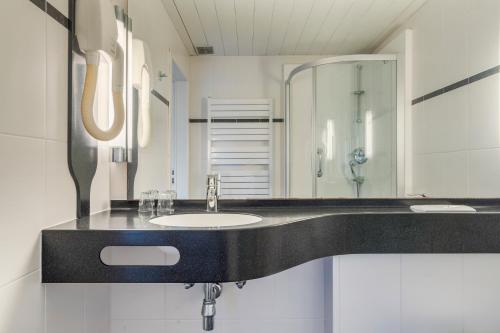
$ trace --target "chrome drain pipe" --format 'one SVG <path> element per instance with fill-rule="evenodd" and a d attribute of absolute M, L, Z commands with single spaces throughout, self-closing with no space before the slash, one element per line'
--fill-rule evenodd
<path fill-rule="evenodd" d="M 216 299 L 221 295 L 222 289 L 222 285 L 217 283 L 205 283 L 203 287 L 204 291 L 204 296 L 201 313 L 203 318 L 203 331 L 212 331 L 214 328 L 214 317 L 216 313 L 216 309 L 215 307 L 216 303 Z"/>

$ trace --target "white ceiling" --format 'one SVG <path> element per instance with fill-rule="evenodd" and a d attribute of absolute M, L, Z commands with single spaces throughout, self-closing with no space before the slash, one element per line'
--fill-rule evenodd
<path fill-rule="evenodd" d="M 192 55 L 196 55 L 195 46 L 213 46 L 216 55 L 293 55 L 346 54 L 371 52 L 390 32 L 407 19 L 423 4 L 426 0 L 163 0 L 166 8 L 187 48 Z"/>

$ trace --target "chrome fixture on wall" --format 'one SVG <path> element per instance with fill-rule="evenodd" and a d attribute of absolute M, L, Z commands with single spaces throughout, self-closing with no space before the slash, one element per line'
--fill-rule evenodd
<path fill-rule="evenodd" d="M 207 212 L 218 212 L 218 199 L 220 195 L 221 189 L 221 184 L 220 186 L 221 181 L 220 174 L 210 174 L 207 178 L 207 193 L 206 197 L 207 203 Z"/>
<path fill-rule="evenodd" d="M 355 66 L 356 76 L 356 90 L 352 92 L 356 99 L 356 109 L 353 124 L 354 128 L 352 141 L 355 148 L 351 154 L 351 160 L 349 161 L 349 165 L 353 181 L 355 185 L 356 197 L 360 198 L 361 192 L 361 188 L 366 178 L 360 175 L 360 166 L 367 162 L 368 158 L 366 157 L 364 148 L 362 148 L 365 144 L 365 139 L 363 136 L 364 127 L 362 111 L 362 101 L 361 99 L 365 92 L 362 88 L 362 65 L 358 64 Z"/>
<path fill-rule="evenodd" d="M 203 317 L 203 331 L 212 331 L 214 328 L 214 317 L 216 313 L 216 309 L 215 307 L 216 303 L 216 299 L 221 295 L 222 291 L 222 284 L 216 283 L 206 283 L 203 285 L 204 291 L 204 296 L 201 313 Z"/>

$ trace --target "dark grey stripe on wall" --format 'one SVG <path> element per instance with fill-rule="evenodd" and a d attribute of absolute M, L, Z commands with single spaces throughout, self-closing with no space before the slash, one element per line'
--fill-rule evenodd
<path fill-rule="evenodd" d="M 167 106 L 169 106 L 169 102 L 167 98 L 166 98 L 157 91 L 152 89 L 151 94 L 157 98 L 163 103 Z"/>
<path fill-rule="evenodd" d="M 461 80 L 442 88 L 436 90 L 423 96 L 416 98 L 412 100 L 412 105 L 414 105 L 446 93 L 464 86 L 480 80 L 496 74 L 500 72 L 500 65 L 499 65 L 469 77 L 465 79 Z"/>
<path fill-rule="evenodd" d="M 48 2 L 45 0 L 30 0 L 30 1 L 42 10 L 44 11 L 51 17 L 67 29 L 71 28 L 70 27 L 70 20 L 63 14 L 52 5 Z"/>
<path fill-rule="evenodd" d="M 217 118 L 219 119 L 212 119 L 212 122 L 217 123 L 246 123 L 265 122 L 269 122 L 269 118 L 244 119 L 222 118 L 221 118 Z M 206 123 L 208 122 L 207 118 L 190 118 L 189 121 L 191 123 Z M 281 123 L 285 122 L 283 118 L 273 118 L 272 121 L 274 123 Z"/>

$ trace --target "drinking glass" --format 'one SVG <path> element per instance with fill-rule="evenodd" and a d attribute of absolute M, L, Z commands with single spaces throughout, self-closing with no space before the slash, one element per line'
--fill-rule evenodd
<path fill-rule="evenodd" d="M 140 196 L 139 205 L 139 212 L 144 213 L 148 212 L 150 213 L 154 212 L 155 206 L 155 202 L 158 196 L 158 191 L 152 190 L 147 191 L 141 192 Z"/>
<path fill-rule="evenodd" d="M 164 191 L 160 193 L 159 194 L 158 199 L 157 214 L 160 215 L 169 215 L 174 213 L 174 200 L 175 200 L 177 196 L 175 191 Z"/>

